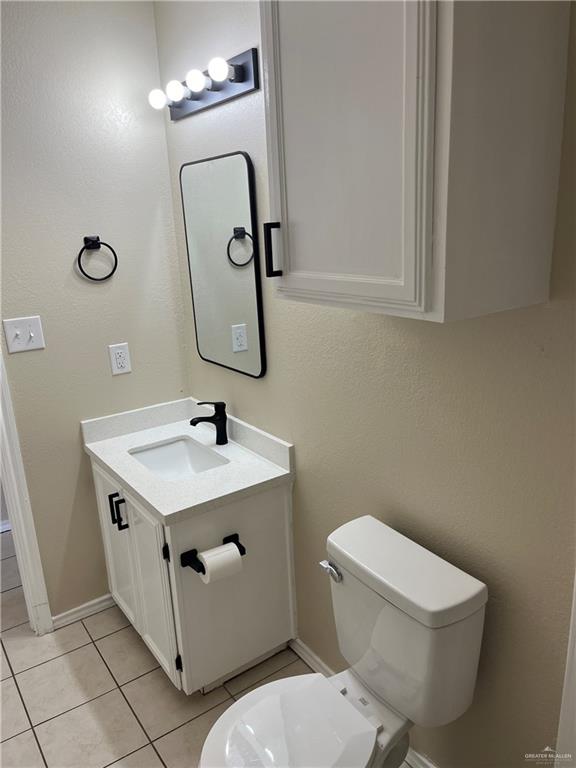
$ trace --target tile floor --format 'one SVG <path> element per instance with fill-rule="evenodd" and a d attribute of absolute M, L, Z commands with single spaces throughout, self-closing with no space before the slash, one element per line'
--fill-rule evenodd
<path fill-rule="evenodd" d="M 4 630 L 27 621 L 27 617 L 20 576 L 16 559 L 13 539 L 11 531 L 0 532 L 0 629 Z"/>
<path fill-rule="evenodd" d="M 4 768 L 100 768 L 107 766 L 120 768 L 191 768 L 197 766 L 204 741 L 214 722 L 233 702 L 260 685 L 285 677 L 313 671 L 288 648 L 239 675 L 205 696 L 198 693 L 189 697 L 176 690 L 119 609 L 113 607 L 41 637 L 36 637 L 30 630 L 10 532 L 0 534 L 1 573 L 0 612 L 1 725 L 0 765 Z"/>
<path fill-rule="evenodd" d="M 17 600 L 13 599 L 3 613 L 1 660 L 2 680 L 0 684 L 2 703 L 0 762 L 3 768 L 101 768 L 108 766 L 123 768 L 192 768 L 197 765 L 204 740 L 213 723 L 231 703 L 259 685 L 283 677 L 307 673 L 311 670 L 290 650 L 285 650 L 238 676 L 206 695 L 196 694 L 188 696 L 176 690 L 118 608 L 114 607 L 41 637 L 36 637 L 29 628 Z"/>
<path fill-rule="evenodd" d="M 0 590 L 2 593 L 10 591 L 21 586 L 21 580 L 15 554 L 13 539 L 11 531 L 5 531 L 0 534 Z"/>

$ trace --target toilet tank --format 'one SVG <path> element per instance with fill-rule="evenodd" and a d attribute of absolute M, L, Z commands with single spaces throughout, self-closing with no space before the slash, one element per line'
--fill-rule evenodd
<path fill-rule="evenodd" d="M 488 590 L 484 584 L 371 516 L 364 516 L 343 525 L 329 536 L 327 546 L 329 556 L 342 575 L 341 581 L 331 580 L 332 599 L 340 650 L 357 676 L 378 696 L 411 721 L 422 726 L 439 726 L 453 721 L 467 709 L 473 698 Z"/>

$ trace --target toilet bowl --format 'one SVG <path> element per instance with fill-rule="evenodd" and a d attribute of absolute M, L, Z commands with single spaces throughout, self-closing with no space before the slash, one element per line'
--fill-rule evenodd
<path fill-rule="evenodd" d="M 328 678 L 318 673 L 291 677 L 270 683 L 247 694 L 228 709 L 215 724 L 205 742 L 200 763 L 200 768 L 325 768 L 397 768 L 402 762 L 408 749 L 408 739 L 400 741 L 412 724 L 381 703 L 348 672 Z M 390 754 L 399 743 L 401 748 Z"/>
<path fill-rule="evenodd" d="M 372 517 L 366 515 L 340 527 L 329 536 L 326 548 L 331 559 L 321 564 L 331 578 L 331 591 L 340 651 L 351 666 L 345 671 L 327 678 L 317 673 L 291 677 L 263 685 L 230 706 L 212 727 L 203 748 L 199 768 L 399 768 L 408 750 L 408 732 L 412 725 L 435 726 L 446 724 L 461 715 L 471 703 L 476 677 L 487 594 L 485 585 Z"/>

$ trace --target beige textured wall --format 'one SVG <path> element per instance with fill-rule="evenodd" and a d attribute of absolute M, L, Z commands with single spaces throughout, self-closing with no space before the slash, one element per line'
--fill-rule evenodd
<path fill-rule="evenodd" d="M 259 93 L 174 125 L 166 123 L 180 260 L 173 255 L 162 116 L 147 108 L 146 90 L 218 54 L 229 55 L 259 42 L 257 7 L 250 3 L 159 3 L 155 5 L 162 77 L 157 77 L 153 17 L 145 3 L 3 3 L 3 317 L 41 313 L 48 345 L 45 351 L 7 357 L 7 363 L 52 609 L 57 614 L 107 590 L 88 463 L 82 456 L 78 420 L 177 397 L 183 392 L 227 400 L 233 413 L 296 444 L 295 530 L 300 635 L 329 665 L 342 666 L 337 648 L 327 582 L 317 567 L 329 531 L 358 514 L 372 513 L 485 581 L 491 591 L 476 702 L 465 716 L 446 728 L 414 733 L 413 744 L 444 768 L 523 767 L 523 754 L 554 742 L 561 690 L 573 570 L 574 513 L 573 498 L 575 167 L 576 36 L 573 21 L 571 71 L 551 303 L 542 306 L 444 326 L 278 301 L 265 284 L 265 313 L 270 374 L 258 382 L 202 362 L 194 351 L 189 299 L 180 318 L 181 288 L 187 284 L 177 173 L 180 163 L 233 149 L 246 149 L 255 162 L 261 222 L 267 216 L 263 102 Z M 78 279 L 71 266 L 83 234 L 105 234 L 118 249 L 122 261 L 116 279 L 97 287 Z M 111 378 L 105 345 L 129 340 L 135 372 Z M 99 31 L 98 55 L 85 40 L 86 28 Z M 25 93 L 40 78 L 32 100 Z"/>
<path fill-rule="evenodd" d="M 558 223 L 552 282 L 552 300 L 545 305 L 443 326 L 281 301 L 274 298 L 271 283 L 265 284 L 265 317 L 270 373 L 257 382 L 201 361 L 193 348 L 192 327 L 187 332 L 190 390 L 197 397 L 226 400 L 233 413 L 296 444 L 295 544 L 300 635 L 330 666 L 341 667 L 332 617 L 328 582 L 317 567 L 329 531 L 351 518 L 369 512 L 488 583 L 490 595 L 478 686 L 474 705 L 460 720 L 441 729 L 413 732 L 413 744 L 444 768 L 507 768 L 525 766 L 524 754 L 555 742 L 562 685 L 574 563 L 573 428 L 574 398 L 575 124 L 576 42 L 573 23 L 569 90 Z M 231 55 L 259 41 L 257 7 L 250 3 L 155 3 L 162 83 L 206 62 L 213 55 Z M 261 92 L 179 123 L 166 123 L 181 265 L 185 257 L 177 179 L 181 163 L 240 148 L 249 152 L 256 167 L 260 221 L 267 217 L 263 102 Z"/>
<path fill-rule="evenodd" d="M 88 459 L 82 453 L 79 420 L 180 397 L 184 378 L 179 326 L 180 284 L 175 265 L 172 217 L 163 126 L 147 103 L 147 91 L 159 81 L 153 11 L 151 3 L 49 2 L 2 3 L 2 45 L 3 252 L 2 271 L 3 317 L 41 314 L 47 343 L 46 350 L 7 356 L 6 361 L 52 613 L 57 614 L 108 592 Z M 113 280 L 103 285 L 91 284 L 77 276 L 72 266 L 84 235 L 97 233 L 116 248 L 121 262 Z M 111 377 L 106 345 L 128 340 L 134 369 L 130 375 Z"/>

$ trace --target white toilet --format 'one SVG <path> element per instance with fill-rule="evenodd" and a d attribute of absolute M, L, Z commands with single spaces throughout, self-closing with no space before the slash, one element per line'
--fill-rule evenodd
<path fill-rule="evenodd" d="M 408 732 L 412 725 L 439 726 L 457 719 L 471 704 L 475 684 L 487 595 L 487 586 L 372 517 L 364 516 L 341 526 L 328 537 L 327 548 L 330 560 L 320 563 L 331 576 L 332 599 L 340 650 L 351 666 L 345 671 L 328 678 L 316 673 L 271 682 L 244 696 L 221 715 L 205 741 L 199 768 L 398 768 L 408 750 Z"/>

